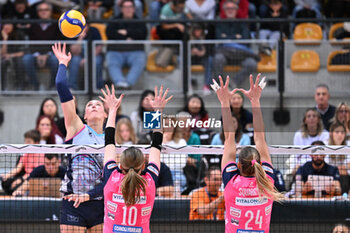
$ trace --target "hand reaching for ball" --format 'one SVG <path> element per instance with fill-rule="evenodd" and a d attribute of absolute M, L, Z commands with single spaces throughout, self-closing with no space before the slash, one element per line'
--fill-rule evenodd
<path fill-rule="evenodd" d="M 69 51 L 67 55 L 66 52 L 66 43 L 63 43 L 63 45 L 61 48 L 61 43 L 59 42 L 60 43 L 55 43 L 52 47 L 53 52 L 58 60 L 59 62 L 59 64 L 64 64 L 67 68 L 69 61 L 70 61 L 72 56 L 70 52 Z"/>

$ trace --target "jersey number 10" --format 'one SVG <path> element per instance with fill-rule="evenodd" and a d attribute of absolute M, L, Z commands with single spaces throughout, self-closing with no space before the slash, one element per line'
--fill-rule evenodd
<path fill-rule="evenodd" d="M 130 207 L 129 211 L 127 211 L 128 207 L 124 206 L 123 209 L 123 220 L 121 224 L 124 225 L 134 226 L 136 224 L 137 218 L 137 208 L 134 206 Z M 127 214 L 128 216 L 128 222 L 127 219 Z M 128 212 L 130 213 L 127 213 Z"/>

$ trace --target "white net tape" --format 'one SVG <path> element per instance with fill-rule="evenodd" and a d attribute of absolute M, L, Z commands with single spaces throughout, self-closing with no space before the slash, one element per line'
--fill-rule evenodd
<path fill-rule="evenodd" d="M 50 154 L 57 153 L 70 153 L 74 154 L 79 153 L 104 153 L 104 145 L 65 145 L 67 144 L 59 145 L 39 145 L 17 144 L 0 144 L 0 154 L 11 153 L 46 153 Z M 297 154 L 350 154 L 350 146 L 301 146 L 279 145 L 272 145 L 268 147 L 271 155 L 274 154 L 284 155 Z M 162 146 L 162 153 L 173 154 L 222 154 L 224 146 L 200 145 L 187 145 L 189 146 L 180 147 Z M 133 145 L 138 148 L 144 153 L 149 153 L 150 145 Z M 122 146 L 116 145 L 116 152 L 119 153 L 128 148 L 132 145 Z M 244 146 L 237 146 L 237 153 L 239 153 Z"/>

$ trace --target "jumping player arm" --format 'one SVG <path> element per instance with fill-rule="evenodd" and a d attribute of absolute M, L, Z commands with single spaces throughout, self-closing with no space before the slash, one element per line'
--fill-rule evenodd
<path fill-rule="evenodd" d="M 71 59 L 71 53 L 66 54 L 66 43 L 63 44 L 62 49 L 60 42 L 55 44 L 51 47 L 54 53 L 59 62 L 59 68 L 56 77 L 56 86 L 59 96 L 64 116 L 65 124 L 67 131 L 67 135 L 65 135 L 67 139 L 72 138 L 77 132 L 83 128 L 83 123 L 79 117 L 76 112 L 76 108 L 74 100 L 67 83 L 66 71 L 68 64 Z"/>
<path fill-rule="evenodd" d="M 106 126 L 105 135 L 105 146 L 104 165 L 106 165 L 106 163 L 110 161 L 115 160 L 116 151 L 115 146 L 115 127 L 116 117 L 117 111 L 121 104 L 124 94 L 123 94 L 118 98 L 116 98 L 115 93 L 114 85 L 112 85 L 111 90 L 109 89 L 107 85 L 105 86 L 106 90 L 105 92 L 102 88 L 101 91 L 104 97 L 99 97 L 108 107 L 109 108 L 109 112 Z"/>
<path fill-rule="evenodd" d="M 251 103 L 252 107 L 253 118 L 254 136 L 254 140 L 256 145 L 256 149 L 259 151 L 261 158 L 262 161 L 267 161 L 265 162 L 271 163 L 271 159 L 269 153 L 268 147 L 265 140 L 265 133 L 263 117 L 262 115 L 260 103 L 260 99 L 262 91 L 262 89 L 259 85 L 260 77 L 261 74 L 258 74 L 255 83 L 254 83 L 252 75 L 250 75 L 250 87 L 249 91 L 244 90 L 242 89 L 238 89 L 241 91 L 247 96 Z"/>
<path fill-rule="evenodd" d="M 219 76 L 220 86 L 216 91 L 217 96 L 221 104 L 222 115 L 223 123 L 224 137 L 225 137 L 223 157 L 222 158 L 221 167 L 224 168 L 230 162 L 234 162 L 236 159 L 236 152 L 235 133 L 235 129 L 234 131 L 232 116 L 230 108 L 230 99 L 235 92 L 236 90 L 231 91 L 231 93 L 228 89 L 229 81 L 229 76 L 227 76 L 225 84 L 224 84 L 221 76 Z M 214 81 L 214 85 L 217 83 L 213 80 Z"/>
<path fill-rule="evenodd" d="M 155 164 L 160 170 L 160 156 L 162 140 L 163 136 L 162 131 L 162 123 L 160 129 L 157 129 L 153 130 L 152 141 L 149 158 L 149 162 Z M 155 90 L 155 96 L 153 100 L 149 99 L 151 107 L 155 110 L 154 111 L 159 113 L 162 115 L 164 109 L 169 100 L 172 99 L 173 95 L 167 98 L 166 97 L 168 93 L 169 89 L 166 89 L 166 90 L 163 95 L 163 86 L 161 86 L 158 94 L 158 89 L 156 85 Z"/>

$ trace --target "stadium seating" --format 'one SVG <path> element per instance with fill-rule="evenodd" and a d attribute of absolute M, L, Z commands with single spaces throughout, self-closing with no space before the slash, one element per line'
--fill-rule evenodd
<path fill-rule="evenodd" d="M 348 65 L 332 65 L 331 62 L 334 57 L 338 54 L 347 53 L 350 51 L 348 50 L 336 50 L 338 51 L 333 51 L 328 55 L 327 64 L 327 68 L 329 72 L 350 72 L 350 64 Z"/>
<path fill-rule="evenodd" d="M 276 50 L 273 50 L 271 56 L 266 55 L 264 54 L 260 54 L 261 58 L 261 59 L 258 64 L 257 69 L 257 71 L 263 73 L 272 72 L 276 72 L 277 68 L 277 59 Z"/>
<path fill-rule="evenodd" d="M 334 36 L 334 32 L 338 29 L 343 27 L 344 25 L 344 23 L 336 23 L 332 25 L 329 32 L 329 40 L 335 40 Z"/>
<path fill-rule="evenodd" d="M 322 39 L 322 29 L 318 24 L 312 23 L 301 23 L 296 26 L 294 30 L 294 40 L 299 44 L 303 44 L 298 41 L 315 41 L 315 44 L 319 44 Z M 311 43 L 306 43 L 309 44 Z"/>
<path fill-rule="evenodd" d="M 91 24 L 90 25 L 90 26 L 96 28 L 99 32 L 101 36 L 102 41 L 103 40 L 107 40 L 106 29 L 106 25 L 104 24 L 97 23 L 93 23 Z"/>
<path fill-rule="evenodd" d="M 157 72 L 161 73 L 168 72 L 172 72 L 175 68 L 175 66 L 173 65 L 168 65 L 167 67 L 163 67 L 156 65 L 155 61 L 156 57 L 158 51 L 154 51 L 149 53 L 146 66 L 147 71 L 152 72 Z"/>
<path fill-rule="evenodd" d="M 292 56 L 291 63 L 291 70 L 294 72 L 316 72 L 319 70 L 320 66 L 320 61 L 318 53 L 312 50 L 298 50 L 300 51 L 295 51 Z"/>

